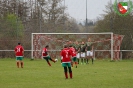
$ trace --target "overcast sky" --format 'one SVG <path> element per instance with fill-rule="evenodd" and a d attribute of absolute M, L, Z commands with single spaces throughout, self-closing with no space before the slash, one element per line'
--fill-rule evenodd
<path fill-rule="evenodd" d="M 81 20 L 81 21 L 86 19 L 86 0 L 65 0 L 65 4 L 68 8 L 67 7 L 66 13 L 69 13 L 70 16 L 75 18 L 77 20 Z M 96 17 L 101 16 L 99 15 L 104 13 L 103 9 L 104 11 L 105 9 L 105 4 L 106 6 L 108 2 L 111 1 L 112 1 L 113 4 L 115 0 L 87 0 L 87 10 L 88 8 L 87 12 L 88 10 L 87 15 L 88 13 L 87 18 L 89 19 L 93 19 L 91 20 L 98 18 Z"/>
<path fill-rule="evenodd" d="M 64 0 L 65 2 L 65 6 L 67 6 L 66 14 L 67 13 L 69 13 L 69 15 L 79 21 L 82 21 L 86 19 L 86 0 Z M 87 18 L 93 20 L 100 16 L 100 14 L 104 14 L 104 11 L 102 10 L 106 10 L 105 5 L 108 5 L 108 2 L 112 2 L 112 4 L 114 4 L 115 0 L 87 0 Z M 119 2 L 125 2 L 130 1 L 128 0 L 117 0 Z M 133 2 L 133 0 L 130 0 L 131 1 Z"/>

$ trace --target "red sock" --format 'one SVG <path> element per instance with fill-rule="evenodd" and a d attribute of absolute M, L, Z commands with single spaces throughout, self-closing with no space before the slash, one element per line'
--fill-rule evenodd
<path fill-rule="evenodd" d="M 23 68 L 23 62 L 21 62 L 21 68 Z"/>
<path fill-rule="evenodd" d="M 50 65 L 48 66 L 51 66 L 50 62 L 46 62 Z"/>
<path fill-rule="evenodd" d="M 72 78 L 72 72 L 68 73 L 70 74 L 70 78 Z"/>
<path fill-rule="evenodd" d="M 19 68 L 19 62 L 16 63 L 18 68 Z"/>
<path fill-rule="evenodd" d="M 53 60 L 51 60 L 55 63 L 57 61 Z"/>
<path fill-rule="evenodd" d="M 68 75 L 66 71 L 65 74 L 66 80 L 68 77 Z"/>

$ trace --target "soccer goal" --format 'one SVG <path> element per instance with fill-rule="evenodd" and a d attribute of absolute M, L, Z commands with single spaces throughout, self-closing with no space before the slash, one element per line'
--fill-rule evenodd
<path fill-rule="evenodd" d="M 43 48 L 47 45 L 51 46 L 50 47 L 49 52 L 50 50 L 51 55 L 55 58 L 59 58 L 60 56 L 60 52 L 63 47 L 63 45 L 67 39 L 67 41 L 71 41 L 73 42 L 78 41 L 80 44 L 83 40 L 86 43 L 88 39 L 88 38 L 92 38 L 91 39 L 93 43 L 94 49 L 94 58 L 98 58 L 102 59 L 109 58 L 112 60 L 113 60 L 113 33 L 111 32 L 107 32 L 109 33 L 32 33 L 32 39 L 31 44 L 32 48 L 31 51 L 32 51 L 31 55 L 32 59 L 39 58 L 41 58 L 41 52 L 42 48 Z"/>

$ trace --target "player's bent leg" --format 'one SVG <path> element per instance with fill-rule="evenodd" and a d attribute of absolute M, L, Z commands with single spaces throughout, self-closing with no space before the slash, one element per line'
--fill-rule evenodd
<path fill-rule="evenodd" d="M 57 61 L 54 60 L 49 56 L 48 55 L 48 59 L 55 63 Z"/>
<path fill-rule="evenodd" d="M 51 65 L 48 59 L 50 58 L 48 57 L 43 57 L 46 61 L 49 66 L 51 66 Z"/>

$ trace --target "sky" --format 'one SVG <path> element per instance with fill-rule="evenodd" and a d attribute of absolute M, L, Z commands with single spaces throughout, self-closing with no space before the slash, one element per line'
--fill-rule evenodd
<path fill-rule="evenodd" d="M 86 0 L 65 0 L 65 6 L 67 6 L 67 8 L 65 12 L 68 13 L 69 13 L 69 15 L 79 21 L 84 21 L 86 18 Z M 100 16 L 100 14 L 104 14 L 104 11 L 102 10 L 106 10 L 105 7 L 106 4 L 107 6 L 108 2 L 112 1 L 113 4 L 115 0 L 87 0 L 87 18 L 93 20 Z"/>

